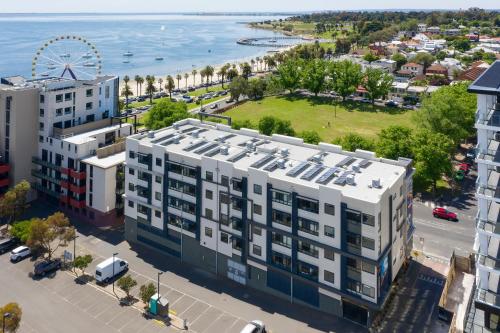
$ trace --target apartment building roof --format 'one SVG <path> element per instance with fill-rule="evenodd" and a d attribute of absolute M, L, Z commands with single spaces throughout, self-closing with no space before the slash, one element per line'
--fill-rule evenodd
<path fill-rule="evenodd" d="M 1 78 L 0 84 L 0 88 L 5 89 L 13 89 L 20 90 L 18 89 L 37 88 L 44 88 L 49 90 L 53 87 L 60 88 L 60 84 L 72 85 L 70 86 L 72 87 L 88 85 L 95 85 L 115 78 L 115 76 L 105 75 L 104 76 L 100 76 L 92 80 L 76 80 L 64 77 L 51 77 L 36 79 L 28 79 L 22 76 L 14 76 Z"/>
<path fill-rule="evenodd" d="M 110 132 L 115 131 L 120 128 L 132 127 L 131 126 L 133 125 L 126 123 L 122 124 L 120 124 L 109 126 L 104 127 L 72 136 L 67 137 L 63 139 L 65 141 L 69 143 L 77 145 L 81 144 L 86 143 L 93 140 L 98 135 Z"/>
<path fill-rule="evenodd" d="M 411 164 L 410 160 L 402 159 L 396 161 L 377 158 L 374 153 L 358 150 L 354 153 L 343 151 L 341 147 L 324 143 L 317 145 L 305 144 L 302 139 L 278 135 L 268 136 L 260 135 L 257 131 L 248 129 L 234 130 L 225 125 L 201 122 L 194 119 L 187 119 L 177 123 L 173 126 L 149 133 L 130 136 L 126 140 L 138 140 L 142 146 L 163 146 L 167 152 L 200 160 L 208 158 L 232 163 L 235 168 L 245 172 L 252 168 L 267 172 L 271 178 L 318 189 L 321 185 L 337 189 L 345 196 L 369 202 L 378 202 L 381 195 L 403 175 Z"/>
<path fill-rule="evenodd" d="M 468 91 L 473 93 L 484 94 L 496 95 L 500 95 L 500 61 L 497 60 L 469 86 Z"/>
<path fill-rule="evenodd" d="M 126 152 L 124 151 L 114 154 L 113 154 L 103 158 L 100 158 L 96 155 L 83 160 L 81 161 L 84 163 L 98 167 L 103 169 L 107 169 L 114 166 L 124 163 L 126 159 Z"/>

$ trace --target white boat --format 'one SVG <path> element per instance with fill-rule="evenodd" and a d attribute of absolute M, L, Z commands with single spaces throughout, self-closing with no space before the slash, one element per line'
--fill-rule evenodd
<path fill-rule="evenodd" d="M 90 53 L 86 53 L 86 54 L 82 56 L 82 58 L 87 59 L 88 59 L 92 58 L 92 54 Z"/>
<path fill-rule="evenodd" d="M 273 39 L 268 42 L 272 43 L 276 43 L 278 41 L 275 39 Z"/>
<path fill-rule="evenodd" d="M 82 65 L 85 67 L 95 67 L 96 64 L 93 62 L 86 62 Z"/>
<path fill-rule="evenodd" d="M 57 68 L 54 64 L 50 64 L 46 67 L 50 70 L 53 70 Z"/>
<path fill-rule="evenodd" d="M 132 57 L 133 55 L 133 53 L 129 51 L 126 52 L 122 54 L 124 55 L 122 56 L 127 57 Z"/>

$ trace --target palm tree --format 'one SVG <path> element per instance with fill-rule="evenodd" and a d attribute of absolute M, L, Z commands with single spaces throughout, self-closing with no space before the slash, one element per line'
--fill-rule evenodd
<path fill-rule="evenodd" d="M 180 80 L 182 79 L 182 75 L 181 74 L 177 74 L 176 76 L 177 84 L 177 88 L 180 89 Z"/>
<path fill-rule="evenodd" d="M 187 73 L 184 74 L 185 84 L 185 88 L 188 89 L 188 82 L 189 74 Z"/>
<path fill-rule="evenodd" d="M 261 58 L 260 57 L 256 57 L 257 69 L 257 73 L 259 70 L 259 65 L 261 62 Z"/>
<path fill-rule="evenodd" d="M 204 80 L 204 79 L 206 75 L 205 69 L 201 69 L 203 70 L 200 70 L 201 83 L 203 86 Z"/>
<path fill-rule="evenodd" d="M 140 95 L 139 90 L 139 85 L 141 80 L 143 81 L 142 77 L 138 75 L 137 76 L 136 74 L 134 79 L 136 83 L 136 95 L 138 96 Z"/>
<path fill-rule="evenodd" d="M 246 62 L 241 64 L 240 65 L 241 75 L 246 79 L 248 79 L 252 72 L 252 69 L 250 65 Z"/>
<path fill-rule="evenodd" d="M 172 94 L 172 92 L 175 88 L 175 84 L 174 80 L 172 76 L 168 75 L 166 79 L 165 89 L 169 92 L 169 96 L 171 100 Z"/>
<path fill-rule="evenodd" d="M 128 83 L 129 80 L 128 79 L 125 83 L 124 87 L 122 88 L 121 95 L 125 97 L 126 101 L 125 104 L 125 108 L 128 109 L 129 101 L 129 96 L 133 95 L 133 93 Z M 125 79 L 124 80 L 125 82 Z"/>
<path fill-rule="evenodd" d="M 147 75 L 146 78 L 146 92 L 148 95 L 150 100 L 150 104 L 152 104 L 153 95 L 156 91 L 156 89 L 155 84 L 156 80 L 154 76 Z"/>
<path fill-rule="evenodd" d="M 212 78 L 214 74 L 215 68 L 209 65 L 205 67 L 205 74 L 207 78 L 207 84 L 208 82 L 208 78 L 210 78 L 210 83 L 212 83 Z"/>
<path fill-rule="evenodd" d="M 160 93 L 162 90 L 163 79 L 161 78 L 159 78 L 158 80 L 159 88 Z"/>
<path fill-rule="evenodd" d="M 222 84 L 222 88 L 224 89 L 224 79 L 226 78 L 227 74 L 227 72 L 230 66 L 226 65 L 222 66 L 218 72 L 218 75 L 220 75 Z"/>
<path fill-rule="evenodd" d="M 142 86 L 145 81 L 143 77 L 139 76 L 140 77 L 136 78 L 137 83 L 138 81 L 139 87 L 139 95 L 142 95 Z"/>
<path fill-rule="evenodd" d="M 253 70 L 255 66 L 255 62 L 256 63 L 254 59 L 252 58 L 250 61 L 251 67 L 252 65 L 252 70 Z"/>
<path fill-rule="evenodd" d="M 198 73 L 196 69 L 193 69 L 192 73 L 191 73 L 193 76 L 193 85 L 196 86 L 196 76 Z"/>

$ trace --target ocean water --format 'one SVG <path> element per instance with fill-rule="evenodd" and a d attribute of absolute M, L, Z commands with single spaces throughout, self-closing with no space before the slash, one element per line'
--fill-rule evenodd
<path fill-rule="evenodd" d="M 190 72 L 194 68 L 200 68 L 207 65 L 216 65 L 266 54 L 272 48 L 237 45 L 236 40 L 246 37 L 272 37 L 281 35 L 270 31 L 249 28 L 245 23 L 280 18 L 275 16 L 221 16 L 165 14 L 134 15 L 125 14 L 0 14 L 0 77 L 19 75 L 31 77 L 32 71 L 32 60 L 38 49 L 47 42 L 59 36 L 72 35 L 81 36 L 93 44 L 102 58 L 102 74 L 129 75 L 163 75 Z M 93 73 L 92 66 L 94 59 L 82 59 L 82 55 L 91 49 L 81 42 L 55 42 L 45 49 L 38 58 L 37 74 L 47 71 L 47 75 L 57 75 L 49 69 L 52 64 L 60 67 L 61 55 L 70 55 L 76 70 L 81 72 L 81 76 L 88 72 Z M 134 54 L 130 58 L 122 55 L 128 51 Z M 156 57 L 163 57 L 164 61 L 156 61 Z"/>

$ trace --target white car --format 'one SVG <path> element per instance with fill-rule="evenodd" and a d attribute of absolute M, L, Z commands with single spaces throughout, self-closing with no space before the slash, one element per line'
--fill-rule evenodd
<path fill-rule="evenodd" d="M 265 326 L 263 322 L 258 320 L 254 320 L 249 323 L 242 329 L 240 333 L 266 333 L 266 331 Z"/>
<path fill-rule="evenodd" d="M 30 256 L 31 255 L 31 251 L 28 247 L 24 246 L 20 246 L 11 251 L 10 260 L 13 262 L 18 262 Z"/>

